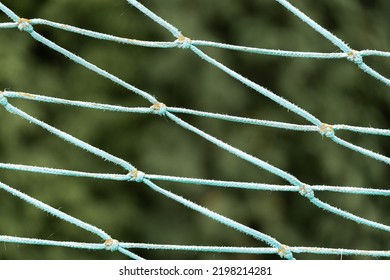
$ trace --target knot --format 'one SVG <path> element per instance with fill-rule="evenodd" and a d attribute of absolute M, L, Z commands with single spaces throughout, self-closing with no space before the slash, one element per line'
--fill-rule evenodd
<path fill-rule="evenodd" d="M 4 107 L 8 105 L 8 99 L 4 96 L 3 92 L 0 92 L 0 105 L 4 106 Z"/>
<path fill-rule="evenodd" d="M 18 24 L 18 26 L 17 26 L 20 31 L 24 31 L 26 32 L 31 33 L 33 32 L 33 28 L 31 24 L 31 21 L 29 19 L 21 18 L 20 17 Z"/>
<path fill-rule="evenodd" d="M 284 245 L 282 245 L 282 247 L 278 249 L 278 251 L 277 252 L 280 257 L 291 260 L 294 259 L 293 255 L 288 246 Z"/>
<path fill-rule="evenodd" d="M 177 42 L 177 47 L 185 49 L 187 49 L 191 47 L 192 41 L 191 39 L 186 37 L 182 35 L 180 35 L 175 42 Z"/>
<path fill-rule="evenodd" d="M 109 239 L 104 242 L 105 249 L 110 251 L 114 251 L 118 250 L 119 246 L 120 245 L 118 240 L 114 239 Z"/>
<path fill-rule="evenodd" d="M 359 65 L 363 63 L 363 59 L 361 55 L 358 51 L 354 50 L 352 50 L 349 54 L 348 52 L 347 59 Z"/>
<path fill-rule="evenodd" d="M 303 196 L 311 200 L 312 199 L 314 198 L 314 191 L 309 187 L 310 186 L 304 185 L 299 188 L 299 193 Z"/>
<path fill-rule="evenodd" d="M 319 133 L 323 136 L 324 136 L 331 138 L 335 136 L 333 135 L 335 135 L 333 126 L 325 123 L 323 123 L 319 129 Z"/>
<path fill-rule="evenodd" d="M 152 104 L 151 108 L 156 114 L 161 115 L 161 116 L 166 115 L 167 110 L 167 106 L 163 103 L 157 103 L 153 105 Z"/>
<path fill-rule="evenodd" d="M 131 176 L 131 180 L 133 180 L 137 182 L 142 182 L 145 176 L 145 175 L 146 174 L 141 171 L 135 169 L 135 170 L 130 171 L 129 174 Z"/>

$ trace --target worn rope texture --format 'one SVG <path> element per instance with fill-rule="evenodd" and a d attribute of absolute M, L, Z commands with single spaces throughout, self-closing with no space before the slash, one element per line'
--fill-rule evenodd
<path fill-rule="evenodd" d="M 81 228 L 95 234 L 104 240 L 102 244 L 90 243 L 66 242 L 0 235 L 0 242 L 67 247 L 81 249 L 118 251 L 134 259 L 143 259 L 130 251 L 133 249 L 178 250 L 213 252 L 260 254 L 278 254 L 281 258 L 294 259 L 295 254 L 303 253 L 320 254 L 359 255 L 375 257 L 390 257 L 390 251 L 381 251 L 308 247 L 296 247 L 287 245 L 266 234 L 239 223 L 158 186 L 155 181 L 166 181 L 229 188 L 290 192 L 296 192 L 305 197 L 313 204 L 320 208 L 342 217 L 379 230 L 390 232 L 390 226 L 366 219 L 335 207 L 322 201 L 316 197 L 315 192 L 325 191 L 378 196 L 390 196 L 390 190 L 341 186 L 308 185 L 289 173 L 226 143 L 182 120 L 176 115 L 187 114 L 227 121 L 304 132 L 317 132 L 338 144 L 361 154 L 390 165 L 390 157 L 366 149 L 346 141 L 335 135 L 338 130 L 347 130 L 353 132 L 390 137 L 390 129 L 351 126 L 342 124 L 327 124 L 303 109 L 239 74 L 204 53 L 199 47 L 205 46 L 232 50 L 256 54 L 321 59 L 346 59 L 386 85 L 390 87 L 390 80 L 380 74 L 363 62 L 363 57 L 368 56 L 390 57 L 390 52 L 371 50 L 354 50 L 341 40 L 285 0 L 275 0 L 339 48 L 342 52 L 332 53 L 300 52 L 246 47 L 192 39 L 186 37 L 175 27 L 135 0 L 126 0 L 134 7 L 174 35 L 174 40 L 170 42 L 150 42 L 118 37 L 41 19 L 22 19 L 0 2 L 0 10 L 14 22 L 0 24 L 0 28 L 17 28 L 28 33 L 31 37 L 75 62 L 139 95 L 151 103 L 151 107 L 128 107 L 69 100 L 21 92 L 9 91 L 0 92 L 0 103 L 9 113 L 14 114 L 50 132 L 56 136 L 95 155 L 122 167 L 125 172 L 121 174 L 93 173 L 16 164 L 0 163 L 0 168 L 10 170 L 67 176 L 94 178 L 106 180 L 133 181 L 142 183 L 159 193 L 227 226 L 264 242 L 270 247 L 232 247 L 167 245 L 119 242 L 99 228 L 84 222 L 0 182 L 0 188 L 44 211 Z M 166 118 L 232 154 L 284 179 L 289 184 L 282 185 L 210 180 L 149 174 L 136 169 L 132 164 L 78 139 L 29 115 L 11 104 L 9 101 L 16 98 L 92 109 L 127 113 L 156 114 Z M 156 100 L 152 95 L 124 81 L 65 49 L 44 37 L 34 30 L 34 25 L 45 25 L 102 40 L 153 48 L 183 48 L 194 53 L 207 62 L 261 94 L 305 119 L 310 124 L 302 125 L 264 120 L 199 111 L 183 108 L 172 107 Z"/>

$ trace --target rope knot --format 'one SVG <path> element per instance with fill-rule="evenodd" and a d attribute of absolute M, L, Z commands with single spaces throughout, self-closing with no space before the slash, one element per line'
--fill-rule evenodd
<path fill-rule="evenodd" d="M 323 136 L 325 136 L 331 138 L 335 136 L 335 134 L 333 126 L 325 123 L 323 123 L 319 129 L 319 133 Z"/>
<path fill-rule="evenodd" d="M 120 245 L 118 240 L 114 239 L 109 239 L 104 242 L 105 249 L 111 251 L 117 251 L 119 249 L 119 245 Z"/>
<path fill-rule="evenodd" d="M 284 245 L 282 245 L 282 247 L 278 249 L 278 251 L 277 252 L 280 257 L 291 260 L 294 259 L 293 255 L 291 251 L 288 246 Z"/>
<path fill-rule="evenodd" d="M 4 106 L 8 105 L 8 100 L 4 95 L 4 93 L 0 91 L 0 105 Z"/>
<path fill-rule="evenodd" d="M 309 186 L 305 185 L 304 185 L 299 188 L 299 193 L 303 196 L 309 199 L 313 199 L 314 197 L 314 191 Z"/>
<path fill-rule="evenodd" d="M 20 31 L 24 31 L 26 32 L 31 33 L 33 32 L 33 28 L 31 24 L 31 21 L 29 19 L 21 18 L 20 17 L 18 24 L 18 26 L 17 26 Z"/>
<path fill-rule="evenodd" d="M 191 39 L 186 37 L 182 35 L 180 36 L 179 36 L 175 42 L 177 43 L 177 47 L 181 48 L 186 49 L 190 48 L 192 43 Z"/>
<path fill-rule="evenodd" d="M 129 174 L 131 178 L 131 180 L 133 180 L 137 182 L 142 182 L 145 176 L 145 175 L 146 174 L 141 171 L 135 169 L 135 170 L 130 171 Z"/>
<path fill-rule="evenodd" d="M 363 63 L 363 59 L 361 55 L 358 51 L 354 50 L 352 50 L 349 54 L 348 52 L 347 59 L 359 65 Z"/>
<path fill-rule="evenodd" d="M 153 105 L 152 104 L 151 108 L 155 113 L 161 116 L 162 116 L 166 115 L 167 111 L 167 106 L 163 103 L 157 103 Z"/>

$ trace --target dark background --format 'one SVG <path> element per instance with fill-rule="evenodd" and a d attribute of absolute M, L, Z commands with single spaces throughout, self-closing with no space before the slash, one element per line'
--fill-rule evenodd
<path fill-rule="evenodd" d="M 75 217 L 101 228 L 119 241 L 153 243 L 264 247 L 264 243 L 230 229 L 152 191 L 143 184 L 52 176 L 0 170 L 1 181 Z M 104 112 L 11 99 L 11 103 L 32 115 L 91 144 L 128 161 L 145 173 L 280 184 L 287 184 L 283 180 L 225 152 L 197 136 L 158 116 Z M 152 94 L 160 101 L 168 105 L 270 120 L 307 124 L 304 120 L 260 95 L 203 61 L 186 49 L 151 49 L 97 40 L 43 26 L 35 26 L 35 30 L 69 50 L 135 86 Z M 346 60 L 323 60 L 274 57 L 207 48 L 201 48 L 208 54 L 257 83 L 305 109 L 326 123 L 389 128 L 390 89 L 370 76 Z M 389 250 L 390 245 L 389 233 L 360 225 L 319 209 L 296 193 L 223 189 L 163 182 L 159 185 L 217 212 L 269 235 L 290 246 L 312 246 L 353 249 Z M 226 142 L 286 171 L 308 184 L 360 186 L 388 188 L 390 179 L 389 166 L 339 146 L 317 133 L 303 133 L 183 116 L 185 120 Z M 337 48 L 273 0 L 211 1 L 149 0 L 142 3 L 182 31 L 189 38 L 265 48 L 306 51 L 339 52 Z M 132 106 L 151 106 L 147 101 L 88 70 L 34 40 L 26 33 L 11 29 L 0 31 L 0 88 L 77 100 Z M 42 18 L 92 30 L 135 39 L 173 41 L 171 34 L 143 15 L 124 0 L 1 1 L 22 18 Z M 70 145 L 28 122 L 0 109 L 0 162 L 25 164 L 94 172 L 124 172 L 120 168 Z M 347 0 L 303 1 L 293 0 L 293 4 L 355 49 L 390 50 L 389 1 L 351 1 Z M 0 234 L 24 237 L 83 242 L 104 242 L 92 234 L 53 217 L 4 192 L 0 192 Z M 118 259 L 126 257 L 115 253 L 40 246 L 0 244 L 0 259 Z M 389 198 L 317 192 L 317 196 L 324 201 L 363 217 L 389 225 Z M 245 255 L 144 250 L 135 252 L 148 259 L 234 259 L 279 258 L 273 255 Z M 339 136 L 354 143 L 388 156 L 390 152 L 389 140 L 385 137 L 339 132 Z M 385 76 L 390 77 L 389 58 L 367 57 L 364 61 Z M 302 259 L 337 259 L 341 257 L 300 254 L 295 257 Z M 0 15 L 1 22 L 10 22 L 5 15 Z"/>

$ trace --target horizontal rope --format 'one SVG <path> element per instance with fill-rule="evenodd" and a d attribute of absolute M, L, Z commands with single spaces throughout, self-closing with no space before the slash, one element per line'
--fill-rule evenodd
<path fill-rule="evenodd" d="M 156 112 L 152 107 L 129 107 L 90 102 L 70 100 L 22 92 L 8 91 L 4 91 L 3 95 L 8 98 L 24 99 L 34 101 L 57 104 L 107 111 L 130 113 L 153 114 Z M 226 114 L 215 113 L 196 110 L 184 108 L 172 107 L 167 106 L 166 109 L 169 112 L 179 114 L 185 114 L 208 118 L 240 123 L 245 124 L 271 127 L 289 130 L 308 132 L 320 132 L 321 128 L 314 125 L 303 125 L 272 121 L 266 120 L 262 120 L 244 117 L 234 116 Z M 390 129 L 382 129 L 378 128 L 354 126 L 341 124 L 331 125 L 334 131 L 347 131 L 365 134 L 369 134 L 381 136 L 390 136 Z"/>
<path fill-rule="evenodd" d="M 182 177 L 150 174 L 145 174 L 144 177 L 149 180 L 166 181 L 177 183 L 211 186 L 216 187 L 235 188 L 255 190 L 293 192 L 300 191 L 298 186 L 284 185 L 266 184 L 250 182 L 225 181 L 219 180 L 211 180 L 195 178 Z M 51 175 L 101 179 L 105 180 L 124 181 L 130 181 L 135 179 L 128 174 L 96 173 L 70 170 L 26 165 L 4 163 L 0 163 L 0 169 L 20 171 Z M 386 196 L 390 196 L 390 190 L 382 189 L 368 188 L 345 186 L 310 185 L 313 190 L 353 194 Z"/>
<path fill-rule="evenodd" d="M 320 52 L 296 51 L 259 48 L 235 45 L 223 43 L 201 40 L 191 40 L 191 45 L 202 47 L 211 47 L 230 50 L 255 54 L 296 58 L 334 59 L 342 59 L 348 57 L 348 53 L 343 52 L 339 53 L 335 52 L 328 53 Z M 166 42 L 158 41 L 147 41 L 121 37 L 94 31 L 65 24 L 38 18 L 39 19 L 30 19 L 29 21 L 31 25 L 43 25 L 89 37 L 102 40 L 144 47 L 157 48 L 174 48 L 179 47 L 180 44 L 176 40 L 171 42 L 167 41 Z M 390 57 L 390 52 L 387 52 L 375 50 L 363 50 L 354 52 L 362 56 L 371 56 Z M 14 28 L 18 28 L 18 23 L 12 22 L 8 23 L 0 23 L 0 29 Z"/>
<path fill-rule="evenodd" d="M 188 184 L 203 185 L 217 187 L 235 188 L 256 190 L 273 191 L 291 192 L 295 192 L 299 191 L 299 187 L 295 186 L 287 185 L 261 184 L 262 183 L 244 182 L 226 181 L 216 180 L 212 180 L 193 178 L 181 177 L 162 175 L 147 174 L 145 177 L 151 180 L 163 181 L 167 181 L 171 182 Z M 317 191 L 325 191 L 343 193 L 354 194 L 371 195 L 386 196 L 390 196 L 390 190 L 384 189 L 364 188 L 345 186 L 336 186 L 314 185 L 310 185 L 310 188 Z"/>
<path fill-rule="evenodd" d="M 217 253 L 251 254 L 276 254 L 278 249 L 266 247 L 245 247 L 223 246 L 205 246 L 183 245 L 160 244 L 138 243 L 120 242 L 120 247 L 128 249 L 162 250 L 187 251 Z M 35 245 L 64 247 L 76 249 L 101 250 L 107 250 L 105 243 L 89 243 L 66 241 L 58 241 L 28 238 L 15 237 L 11 236 L 0 235 L 0 242 Z M 366 250 L 348 249 L 334 248 L 312 247 L 302 247 L 294 246 L 292 247 L 288 247 L 291 252 L 299 254 L 306 253 L 315 254 L 330 255 L 353 256 L 390 257 L 390 251 L 380 250 Z"/>
<path fill-rule="evenodd" d="M 337 53 L 333 52 L 329 53 L 319 52 L 297 51 L 270 49 L 242 46 L 202 40 L 192 40 L 191 45 L 202 47 L 211 47 L 230 50 L 255 54 L 286 57 L 296 58 L 335 59 L 343 59 L 348 57 L 348 53 Z M 97 39 L 126 44 L 144 47 L 157 48 L 176 48 L 180 45 L 176 40 L 171 42 L 153 41 L 149 41 L 126 38 L 103 33 L 89 30 L 62 23 L 59 23 L 43 19 L 30 19 L 31 25 L 43 25 L 48 26 L 62 30 Z M 390 57 L 390 52 L 387 52 L 375 50 L 362 50 L 355 52 L 362 56 L 371 56 Z M 11 22 L 9 23 L 0 23 L 0 29 L 13 28 L 18 28 L 18 23 Z"/>

